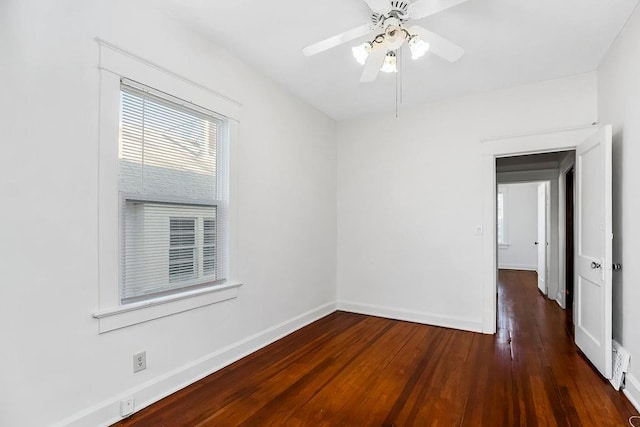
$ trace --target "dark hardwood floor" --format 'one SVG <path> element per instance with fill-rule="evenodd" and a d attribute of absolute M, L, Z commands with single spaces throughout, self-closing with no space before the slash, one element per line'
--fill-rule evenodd
<path fill-rule="evenodd" d="M 538 293 L 535 272 L 501 271 L 499 275 L 499 307 L 498 334 L 492 336 L 341 312 L 334 313 L 160 401 L 116 425 L 130 426 L 459 426 L 625 426 L 629 417 L 636 414 L 631 404 L 591 367 L 574 345 L 565 322 L 565 311 Z"/>

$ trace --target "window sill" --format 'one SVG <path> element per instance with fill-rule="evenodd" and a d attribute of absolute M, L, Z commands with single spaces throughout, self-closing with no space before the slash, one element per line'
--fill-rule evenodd
<path fill-rule="evenodd" d="M 511 243 L 498 243 L 498 248 L 501 249 L 505 249 L 509 248 L 510 244 Z"/>
<path fill-rule="evenodd" d="M 99 328 L 99 333 L 103 333 L 126 327 L 208 305 L 236 298 L 242 283 L 233 282 L 219 285 L 210 288 L 197 290 L 176 295 L 172 295 L 147 301 L 139 302 L 100 311 L 92 315 L 98 320 Z"/>

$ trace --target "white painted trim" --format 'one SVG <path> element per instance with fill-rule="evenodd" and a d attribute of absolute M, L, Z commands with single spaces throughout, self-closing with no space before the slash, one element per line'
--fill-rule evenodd
<path fill-rule="evenodd" d="M 483 311 L 483 332 L 489 334 L 496 333 L 497 311 L 496 297 L 497 293 L 497 264 L 496 219 L 496 190 L 497 186 L 496 173 L 496 158 L 500 157 L 556 151 L 571 150 L 597 131 L 598 126 L 584 126 L 575 128 L 552 131 L 542 131 L 537 134 L 531 134 L 516 136 L 499 137 L 482 141 L 482 168 L 481 172 L 482 186 L 482 208 L 483 228 L 484 232 L 482 238 L 482 279 Z"/>
<path fill-rule="evenodd" d="M 558 283 L 558 291 L 556 299 L 562 308 L 566 310 L 566 291 L 567 287 L 566 274 L 566 250 L 567 246 L 566 237 L 566 214 L 567 210 L 566 201 L 566 175 L 575 163 L 575 152 L 572 151 L 567 153 L 561 162 L 559 167 L 558 182 L 558 199 L 559 203 L 558 210 L 558 242 L 559 246 L 558 257 L 559 268 Z"/>
<path fill-rule="evenodd" d="M 476 332 L 483 332 L 482 322 L 470 319 L 460 318 L 425 312 L 359 303 L 344 301 L 339 301 L 337 305 L 338 310 L 361 314 L 387 318 L 397 320 L 406 321 L 436 326 L 462 330 Z"/>
<path fill-rule="evenodd" d="M 559 290 L 556 295 L 556 297 L 555 299 L 557 303 L 562 309 L 566 309 L 565 303 L 566 304 L 564 296 L 564 291 Z"/>
<path fill-rule="evenodd" d="M 174 295 L 131 304 L 123 305 L 109 309 L 102 310 L 93 314 L 94 318 L 98 319 L 99 333 L 103 333 L 189 310 L 236 298 L 239 292 L 240 283 L 226 283 L 209 288 L 188 292 L 184 292 Z"/>
<path fill-rule="evenodd" d="M 633 406 L 640 412 L 640 382 L 631 374 L 627 373 L 625 376 L 625 385 L 623 389 L 623 392 Z"/>
<path fill-rule="evenodd" d="M 536 271 L 538 266 L 534 265 L 514 264 L 500 264 L 498 268 L 500 269 L 511 270 L 517 270 Z"/>
<path fill-rule="evenodd" d="M 496 318 L 491 316 L 495 316 L 495 312 L 488 310 L 483 310 L 483 316 L 482 333 L 487 334 L 495 334 L 496 329 L 497 327 L 497 323 Z M 495 310 L 497 305 L 497 298 L 495 298 L 496 302 L 493 308 Z"/>
<path fill-rule="evenodd" d="M 126 391 L 96 405 L 79 412 L 54 424 L 53 427 L 83 427 L 108 426 L 122 419 L 120 415 L 120 401 L 125 398 L 134 397 L 136 412 L 256 351 L 317 320 L 336 311 L 336 302 L 330 302 L 248 337 L 151 380 L 135 388 Z"/>
<path fill-rule="evenodd" d="M 177 74 L 142 57 L 101 39 L 96 38 L 99 48 L 99 69 L 107 71 L 157 89 L 215 112 L 234 120 L 239 120 L 241 107 L 240 103 L 204 85 Z"/>
<path fill-rule="evenodd" d="M 589 124 L 580 126 L 565 128 L 549 129 L 533 132 L 524 133 L 518 134 L 506 135 L 494 137 L 484 139 L 479 142 L 484 143 L 494 143 L 498 141 L 503 141 L 526 138 L 532 137 L 536 138 L 540 137 L 553 136 L 558 134 L 569 133 L 573 133 L 577 131 L 581 131 L 587 129 L 595 129 L 598 127 L 596 123 Z"/>
<path fill-rule="evenodd" d="M 565 175 L 570 169 L 574 167 L 575 163 L 575 152 L 571 151 L 566 154 L 565 156 L 561 162 L 559 168 L 560 174 Z"/>

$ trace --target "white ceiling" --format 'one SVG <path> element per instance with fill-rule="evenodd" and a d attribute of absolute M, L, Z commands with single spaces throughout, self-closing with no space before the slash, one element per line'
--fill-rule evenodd
<path fill-rule="evenodd" d="M 463 47 L 466 55 L 454 64 L 429 54 L 414 62 L 406 55 L 402 75 L 404 106 L 478 92 L 504 88 L 586 72 L 595 70 L 639 0 L 470 0 L 462 4 L 417 22 Z M 351 57 L 351 48 L 368 37 L 363 38 L 311 57 L 302 56 L 301 50 L 305 46 L 369 21 L 370 10 L 363 0 L 281 0 L 277 2 L 260 0 L 164 0 L 156 4 L 203 36 L 224 47 L 296 95 L 337 120 L 395 108 L 395 74 L 381 74 L 375 83 L 358 83 L 363 68 Z"/>

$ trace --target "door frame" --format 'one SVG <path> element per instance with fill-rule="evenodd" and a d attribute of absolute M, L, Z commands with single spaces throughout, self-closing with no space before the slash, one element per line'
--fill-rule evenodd
<path fill-rule="evenodd" d="M 574 283 L 575 273 L 575 242 L 576 238 L 575 233 L 575 157 L 572 162 L 565 162 L 571 165 L 565 170 L 561 166 L 561 180 L 562 186 L 561 191 L 564 201 L 562 204 L 563 209 L 560 213 L 560 219 L 565 229 L 559 237 L 564 241 L 564 254 L 565 262 L 560 265 L 561 282 L 559 292 L 562 292 L 562 297 L 559 301 L 563 309 L 567 310 L 572 316 L 566 316 L 566 327 L 572 338 L 575 333 L 575 323 L 574 316 L 575 287 Z M 571 180 L 568 179 L 571 173 Z"/>
<path fill-rule="evenodd" d="M 497 183 L 496 170 L 496 158 L 541 153 L 553 151 L 562 151 L 575 150 L 577 146 L 597 132 L 599 126 L 595 124 L 590 126 L 495 138 L 488 139 L 481 141 L 482 147 L 482 228 L 484 232 L 482 238 L 482 275 L 483 311 L 483 333 L 495 335 L 497 327 L 497 279 L 498 265 L 497 261 L 496 212 Z"/>
<path fill-rule="evenodd" d="M 560 174 L 559 187 L 559 198 L 560 202 L 559 209 L 559 221 L 558 234 L 563 260 L 559 266 L 559 276 L 557 300 L 563 309 L 567 309 L 566 298 L 567 282 L 566 253 L 567 243 L 566 239 L 567 235 L 567 210 L 566 202 L 567 194 L 566 179 L 567 175 L 575 166 L 575 151 L 573 156 L 564 160 L 560 165 L 559 170 Z M 574 180 L 572 191 L 572 199 L 574 204 L 573 209 L 575 215 L 575 182 Z M 575 226 L 575 218 L 574 223 Z M 574 237 L 575 240 L 575 232 Z"/>
<path fill-rule="evenodd" d="M 553 282 L 552 277 L 556 279 L 558 269 L 553 268 L 558 257 L 556 255 L 556 260 L 552 260 L 551 254 L 559 252 L 558 242 L 556 237 L 558 232 L 553 233 L 553 242 L 551 230 L 552 226 L 551 206 L 552 202 L 551 191 L 551 181 L 547 180 L 539 183 L 537 187 L 538 192 L 537 203 L 537 243 L 538 289 L 545 297 L 553 299 L 550 293 L 550 288 L 549 284 Z M 544 289 L 540 289 L 540 258 L 544 259 L 543 273 Z M 540 239 L 541 217 L 544 216 L 544 221 L 543 228 L 544 239 Z M 540 204 L 540 188 L 543 187 L 542 214 Z M 557 218 L 557 205 L 556 207 L 556 220 Z M 542 251 L 542 257 L 540 256 Z"/>

